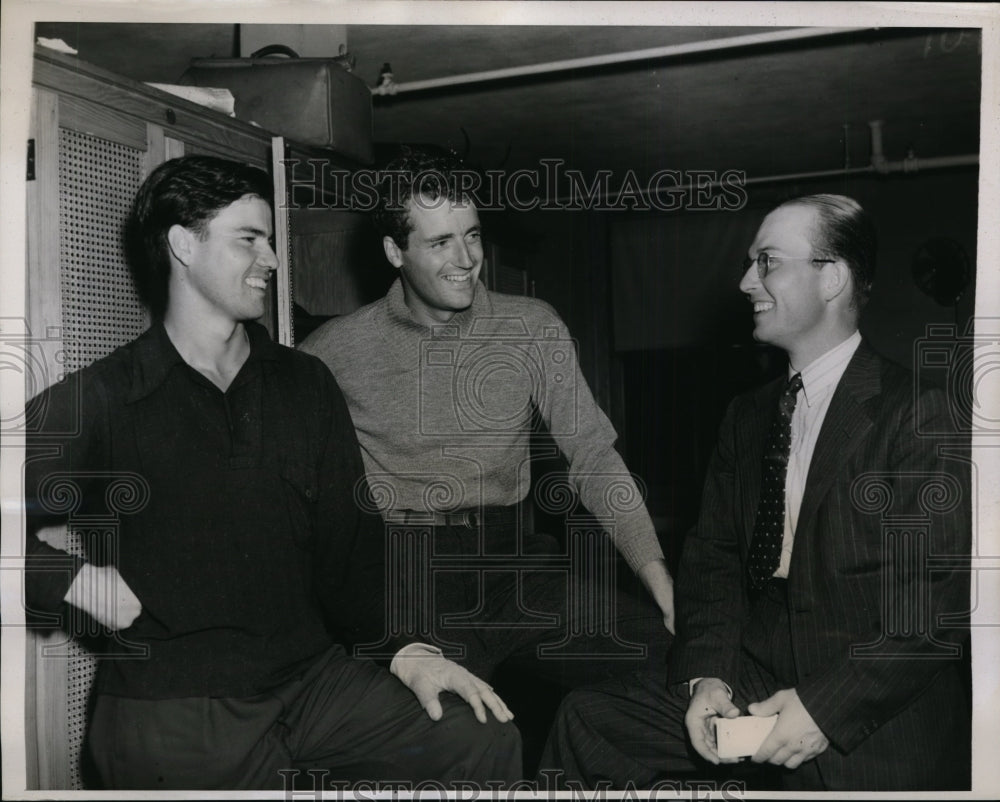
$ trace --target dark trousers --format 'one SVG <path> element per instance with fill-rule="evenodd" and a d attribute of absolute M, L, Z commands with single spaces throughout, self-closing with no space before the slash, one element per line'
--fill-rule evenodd
<path fill-rule="evenodd" d="M 107 789 L 278 789 L 336 787 L 336 783 L 437 782 L 445 785 L 457 780 L 514 782 L 521 778 L 521 741 L 514 724 L 500 724 L 490 716 L 487 724 L 479 724 L 467 703 L 450 694 L 442 694 L 444 717 L 436 723 L 427 716 L 410 690 L 387 672 L 369 661 L 350 659 L 338 645 L 307 667 L 300 676 L 268 692 L 249 698 L 192 698 L 149 700 L 99 695 L 88 735 L 89 747 Z M 293 769 L 314 774 L 285 774 Z"/>
<path fill-rule="evenodd" d="M 719 789 L 729 782 L 735 788 L 749 780 L 757 784 L 780 785 L 791 790 L 824 790 L 814 762 L 804 764 L 795 772 L 777 772 L 740 764 L 715 767 L 702 760 L 689 745 L 684 719 L 690 701 L 686 685 L 666 685 L 650 674 L 637 674 L 571 693 L 562 704 L 541 761 L 541 769 L 554 771 L 548 782 L 566 787 L 567 781 L 589 789 L 610 781 L 612 788 L 652 788 L 659 782 L 670 783 L 678 778 L 703 779 L 714 782 Z M 787 601 L 780 581 L 772 584 L 757 600 L 744 635 L 744 669 L 733 688 L 735 702 L 745 714 L 747 704 L 767 698 L 780 689 L 795 686 L 796 676 L 789 644 L 789 619 Z"/>
<path fill-rule="evenodd" d="M 948 687 L 958 681 L 953 670 L 943 667 L 934 690 L 923 693 L 851 753 L 840 752 L 832 743 L 824 753 L 793 770 L 746 762 L 715 767 L 700 759 L 689 745 L 684 719 L 690 701 L 685 685 L 667 687 L 643 675 L 612 681 L 593 689 L 575 691 L 564 700 L 542 757 L 541 770 L 553 770 L 547 785 L 575 783 L 592 788 L 603 782 L 615 788 L 627 787 L 676 789 L 676 780 L 707 780 L 723 792 L 738 793 L 743 783 L 752 790 L 838 791 L 960 790 L 968 787 L 968 712 L 936 701 L 955 698 Z M 741 672 L 733 684 L 734 702 L 745 715 L 748 703 L 765 699 L 781 689 L 795 687 L 798 681 L 792 653 L 788 604 L 781 581 L 773 581 L 755 602 L 744 628 Z M 938 729 L 928 730 L 927 721 L 934 721 Z"/>
<path fill-rule="evenodd" d="M 651 671 L 665 679 L 666 658 L 671 639 L 660 612 L 643 588 L 641 595 L 620 592 L 616 586 L 614 551 L 605 533 L 596 530 L 570 537 L 569 546 L 562 546 L 551 536 L 519 531 L 516 508 L 489 508 L 467 522 L 430 526 L 424 532 L 430 536 L 430 582 L 418 579 L 430 589 L 432 637 L 457 661 L 482 678 L 492 681 L 499 667 L 542 678 L 566 688 L 595 683 L 638 670 Z"/>

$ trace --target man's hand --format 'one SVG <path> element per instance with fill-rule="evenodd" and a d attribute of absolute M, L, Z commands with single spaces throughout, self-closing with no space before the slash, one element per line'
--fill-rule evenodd
<path fill-rule="evenodd" d="M 485 724 L 487 720 L 486 707 L 490 710 L 498 721 L 504 723 L 512 719 L 513 715 L 506 705 L 493 691 L 492 687 L 458 664 L 443 657 L 437 649 L 419 644 L 413 644 L 401 650 L 393 659 L 389 670 L 413 692 L 431 719 L 435 721 L 440 720 L 443 713 L 439 695 L 442 691 L 450 691 L 460 696 L 472 707 L 478 720 Z"/>
<path fill-rule="evenodd" d="M 638 576 L 647 588 L 663 614 L 664 625 L 671 634 L 675 634 L 675 620 L 674 605 L 673 582 L 662 559 L 656 559 L 639 568 Z"/>
<path fill-rule="evenodd" d="M 141 603 L 126 583 L 114 566 L 96 566 L 86 562 L 81 568 L 64 597 L 65 601 L 82 610 L 103 626 L 115 631 L 130 627 L 142 611 Z"/>
<path fill-rule="evenodd" d="M 686 727 L 692 744 L 699 755 L 713 764 L 738 762 L 737 758 L 719 758 L 713 719 L 718 716 L 735 719 L 740 713 L 739 708 L 731 702 L 726 684 L 718 678 L 701 678 L 696 685 L 685 718 Z"/>
<path fill-rule="evenodd" d="M 778 719 L 773 729 L 752 758 L 755 763 L 768 762 L 794 770 L 804 762 L 815 758 L 828 747 L 829 742 L 799 699 L 796 690 L 792 688 L 779 691 L 767 699 L 748 706 L 748 713 L 757 716 L 768 716 L 778 713 Z"/>

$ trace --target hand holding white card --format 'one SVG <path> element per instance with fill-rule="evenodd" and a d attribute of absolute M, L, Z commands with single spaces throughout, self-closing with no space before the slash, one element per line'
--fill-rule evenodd
<path fill-rule="evenodd" d="M 743 716 L 733 719 L 715 718 L 717 751 L 720 758 L 729 758 L 753 756 L 776 724 L 778 716 L 777 714 L 770 716 Z"/>

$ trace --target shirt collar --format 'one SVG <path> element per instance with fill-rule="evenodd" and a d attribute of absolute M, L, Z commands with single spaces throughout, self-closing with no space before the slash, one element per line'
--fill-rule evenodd
<path fill-rule="evenodd" d="M 155 391 L 166 379 L 170 372 L 175 366 L 186 364 L 167 334 L 162 321 L 156 321 L 135 341 L 130 390 L 128 404 L 140 400 Z M 246 322 L 245 325 L 251 350 L 248 360 L 273 360 L 277 358 L 280 346 L 271 339 L 265 327 L 255 322 Z"/>
<path fill-rule="evenodd" d="M 469 334 L 474 321 L 477 317 L 490 315 L 492 306 L 486 289 L 481 282 L 477 280 L 472 304 L 466 309 L 456 313 L 448 323 L 435 325 L 428 327 L 414 319 L 410 310 L 406 303 L 401 279 L 397 278 L 386 295 L 388 320 L 392 327 L 401 333 L 406 332 L 426 336 L 429 330 L 433 336 L 442 335 L 446 336 L 465 335 Z"/>
<path fill-rule="evenodd" d="M 828 390 L 839 382 L 850 361 L 861 342 L 860 332 L 856 330 L 851 336 L 816 359 L 800 371 L 803 384 L 803 394 L 807 405 L 811 406 L 815 401 L 823 397 Z M 796 371 L 789 367 L 789 379 Z"/>

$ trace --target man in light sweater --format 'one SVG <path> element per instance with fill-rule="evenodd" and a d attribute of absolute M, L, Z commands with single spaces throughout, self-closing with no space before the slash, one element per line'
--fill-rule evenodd
<path fill-rule="evenodd" d="M 578 368 L 574 345 L 562 320 L 550 306 L 536 299 L 489 292 L 479 281 L 484 256 L 477 207 L 462 194 L 457 161 L 410 150 L 386 168 L 375 222 L 388 260 L 401 274 L 386 296 L 346 317 L 330 320 L 300 346 L 329 365 L 346 397 L 359 438 L 373 507 L 378 508 L 390 530 L 419 538 L 425 558 L 407 576 L 409 598 L 431 598 L 433 615 L 419 632 L 435 640 L 478 676 L 490 679 L 501 664 L 510 663 L 565 686 L 575 686 L 647 667 L 662 669 L 673 626 L 673 585 L 641 494 L 614 447 L 616 432 L 593 398 Z M 568 462 L 568 481 L 598 525 L 570 534 L 567 545 L 556 547 L 553 538 L 524 530 L 519 509 L 530 487 L 530 438 L 537 413 Z M 609 539 L 649 590 L 650 598 L 636 599 L 613 590 L 614 564 L 598 554 Z M 548 481 L 548 501 L 565 501 L 566 482 Z M 413 608 L 404 600 L 396 612 L 402 618 Z"/>

